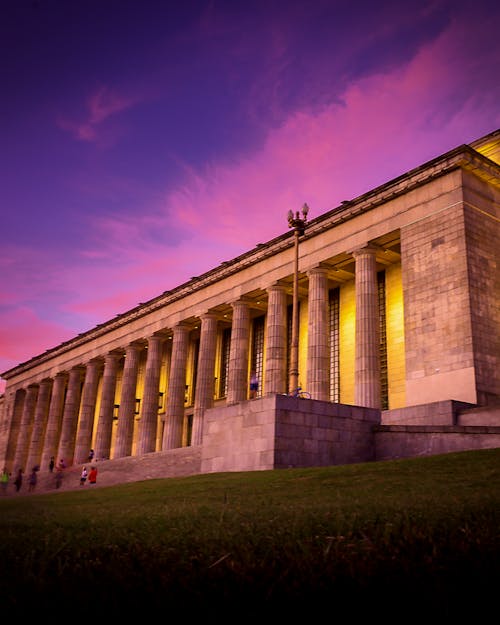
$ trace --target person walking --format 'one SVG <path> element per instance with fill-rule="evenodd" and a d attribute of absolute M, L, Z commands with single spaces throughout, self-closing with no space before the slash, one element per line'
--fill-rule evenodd
<path fill-rule="evenodd" d="M 37 483 L 37 471 L 36 467 L 34 467 L 30 475 L 28 483 L 29 484 L 28 489 L 30 492 L 34 491 Z"/>
<path fill-rule="evenodd" d="M 92 449 L 91 448 L 89 452 L 88 459 L 89 463 L 91 463 L 94 457 L 94 450 Z"/>
<path fill-rule="evenodd" d="M 61 486 L 63 478 L 63 470 L 61 466 L 58 466 L 56 470 L 55 481 L 55 485 L 58 490 Z"/>
<path fill-rule="evenodd" d="M 19 492 L 22 486 L 23 480 L 23 470 L 20 468 L 17 473 L 14 483 L 15 484 L 16 492 Z"/>
<path fill-rule="evenodd" d="M 258 381 L 255 370 L 251 372 L 250 381 L 250 399 L 254 399 L 257 397 L 258 389 Z"/>
<path fill-rule="evenodd" d="M 90 471 L 89 474 L 88 479 L 90 484 L 95 484 L 97 479 L 97 468 L 94 466 L 92 466 Z"/>
<path fill-rule="evenodd" d="M 2 473 L 0 477 L 0 483 L 3 495 L 4 494 L 6 494 L 10 475 L 9 475 L 8 471 L 6 467 L 4 467 Z"/>
<path fill-rule="evenodd" d="M 81 473 L 80 480 L 80 486 L 84 486 L 85 483 L 87 479 L 88 473 L 86 467 L 84 466 Z"/>
<path fill-rule="evenodd" d="M 55 465 L 55 461 L 54 456 L 51 456 L 49 464 L 49 469 L 50 473 L 52 473 L 54 469 Z"/>

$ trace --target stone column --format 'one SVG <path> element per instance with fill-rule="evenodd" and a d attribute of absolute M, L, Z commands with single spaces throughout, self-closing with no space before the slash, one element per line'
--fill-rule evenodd
<path fill-rule="evenodd" d="M 118 420 L 117 433 L 114 454 L 114 459 L 131 455 L 136 404 L 136 392 L 138 368 L 140 354 L 142 347 L 137 344 L 131 344 L 126 348 L 120 404 L 118 411 Z"/>
<path fill-rule="evenodd" d="M 66 397 L 64 407 L 60 438 L 58 452 L 58 459 L 63 459 L 68 467 L 74 464 L 74 456 L 76 435 L 80 405 L 82 386 L 82 380 L 84 372 L 84 367 L 78 366 L 70 370 Z"/>
<path fill-rule="evenodd" d="M 270 394 L 287 393 L 287 373 L 286 369 L 287 359 L 287 306 L 286 287 L 279 285 L 273 285 L 267 289 L 269 296 L 266 326 L 266 337 L 267 342 L 265 364 L 265 393 Z"/>
<path fill-rule="evenodd" d="M 328 322 L 328 273 L 326 268 L 317 267 L 308 272 L 309 281 L 308 302 L 308 340 L 307 363 L 307 390 L 313 399 L 329 401 L 329 345 Z"/>
<path fill-rule="evenodd" d="M 217 315 L 208 313 L 201 316 L 201 325 L 200 346 L 198 362 L 193 420 L 192 445 L 198 445 L 202 443 L 203 425 L 203 416 L 206 409 L 212 407 L 214 398 L 215 366 L 217 331 Z"/>
<path fill-rule="evenodd" d="M 355 361 L 355 405 L 373 408 L 380 408 L 381 404 L 380 371 L 378 293 L 376 265 L 376 249 L 370 246 L 352 252 L 356 262 L 355 269 L 356 304 Z"/>
<path fill-rule="evenodd" d="M 100 360 L 92 360 L 87 365 L 85 378 L 82 395 L 82 402 L 81 411 L 75 449 L 75 463 L 84 463 L 88 461 L 88 456 L 92 443 L 92 438 L 95 416 L 98 385 L 102 368 L 102 364 Z"/>
<path fill-rule="evenodd" d="M 115 401 L 116 385 L 118 366 L 121 359 L 122 355 L 118 353 L 109 353 L 105 357 L 100 407 L 95 441 L 94 444 L 95 460 L 110 459 L 110 453 L 112 434 L 112 427 Z"/>
<path fill-rule="evenodd" d="M 41 470 L 48 470 L 51 456 L 54 456 L 56 464 L 60 459 L 56 457 L 59 443 L 66 387 L 68 379 L 67 372 L 59 372 L 54 379 L 52 393 L 49 410 L 49 414 L 42 455 Z"/>
<path fill-rule="evenodd" d="M 20 428 L 17 440 L 16 449 L 14 459 L 14 470 L 16 471 L 20 468 L 25 472 L 31 471 L 32 467 L 26 466 L 28 451 L 32 428 L 38 392 L 38 385 L 32 383 L 27 389 L 21 419 Z"/>
<path fill-rule="evenodd" d="M 162 450 L 178 448 L 182 446 L 182 434 L 184 414 L 184 406 L 186 383 L 186 374 L 189 336 L 190 330 L 187 326 L 180 324 L 173 328 L 173 334 L 171 363 L 169 381 L 167 395 L 166 420 L 162 444 Z"/>
<path fill-rule="evenodd" d="M 52 387 L 52 379 L 43 379 L 40 384 L 34 417 L 34 422 L 28 454 L 28 459 L 26 465 L 28 470 L 34 466 L 41 466 L 42 456 L 42 446 L 47 425 L 48 414 L 50 398 Z"/>
<path fill-rule="evenodd" d="M 159 387 L 161 364 L 162 349 L 164 338 L 159 336 L 151 336 L 148 340 L 148 346 L 145 378 L 144 393 L 141 412 L 141 418 L 139 424 L 139 429 L 137 449 L 137 455 L 142 455 L 156 450 L 156 441 L 158 421 L 159 393 Z"/>
<path fill-rule="evenodd" d="M 237 403 L 247 399 L 247 384 L 250 341 L 250 309 L 246 302 L 240 300 L 232 303 L 233 311 L 233 320 L 232 324 L 229 363 L 227 393 L 227 399 L 226 401 L 228 405 Z"/>
<path fill-rule="evenodd" d="M 14 472 L 13 465 L 15 453 L 24 404 L 26 393 L 25 389 L 19 389 L 14 392 L 8 392 L 6 386 L 4 413 L 6 420 L 9 425 L 8 435 L 5 450 L 5 464 L 9 472 Z"/>

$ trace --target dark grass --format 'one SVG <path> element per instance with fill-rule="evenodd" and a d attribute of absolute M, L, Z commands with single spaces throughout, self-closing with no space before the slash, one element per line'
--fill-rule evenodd
<path fill-rule="evenodd" d="M 140 614 L 156 618 L 163 613 L 168 621 L 177 612 L 214 622 L 264 619 L 271 612 L 287 619 L 339 620 L 340 614 L 397 621 L 480 617 L 497 605 L 500 545 L 500 448 L 415 459 L 334 467 L 204 475 L 178 479 L 151 480 L 109 488 L 7 498 L 0 501 L 0 569 L 1 607 L 3 615 L 27 616 L 35 605 L 38 616 L 70 612 L 74 621 L 88 614 L 111 614 L 120 618 Z"/>

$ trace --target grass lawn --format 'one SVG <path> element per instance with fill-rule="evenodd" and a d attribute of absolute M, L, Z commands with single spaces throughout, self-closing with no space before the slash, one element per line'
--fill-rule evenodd
<path fill-rule="evenodd" d="M 500 448 L 413 459 L 332 467 L 202 475 L 187 478 L 151 480 L 113 487 L 0 499 L 0 595 L 2 616 L 47 616 L 52 619 L 95 622 L 96 618 L 137 616 L 171 619 L 201 618 L 206 622 L 254 621 L 273 614 L 272 621 L 308 619 L 331 622 L 362 617 L 395 622 L 484 617 L 491 608 L 496 610 L 500 567 Z"/>

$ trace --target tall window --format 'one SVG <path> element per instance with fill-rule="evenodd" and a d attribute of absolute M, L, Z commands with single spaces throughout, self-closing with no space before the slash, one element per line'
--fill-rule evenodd
<path fill-rule="evenodd" d="M 219 399 L 227 396 L 227 389 L 229 365 L 231 335 L 231 329 L 230 327 L 223 330 L 222 338 L 221 353 L 220 376 L 220 382 L 218 390 Z"/>
<path fill-rule="evenodd" d="M 257 396 L 262 396 L 262 380 L 263 366 L 264 344 L 264 340 L 265 320 L 264 316 L 259 316 L 254 319 L 252 325 L 252 334 L 253 338 L 252 342 L 251 361 L 251 369 L 255 371 L 258 383 L 258 389 Z"/>
<path fill-rule="evenodd" d="M 385 280 L 385 271 L 377 272 L 379 310 L 379 329 L 380 341 L 379 345 L 380 363 L 381 404 L 381 408 L 384 410 L 388 409 L 388 376 L 387 353 L 386 315 L 386 303 Z"/>
<path fill-rule="evenodd" d="M 192 347 L 192 357 L 193 361 L 192 368 L 192 388 L 187 387 L 187 404 L 192 405 L 194 404 L 196 389 L 197 379 L 198 361 L 200 342 L 200 338 L 193 340 Z"/>
<path fill-rule="evenodd" d="M 339 403 L 340 399 L 340 371 L 339 348 L 339 326 L 340 294 L 339 287 L 329 291 L 329 341 L 330 345 L 329 392 L 330 401 Z"/>

